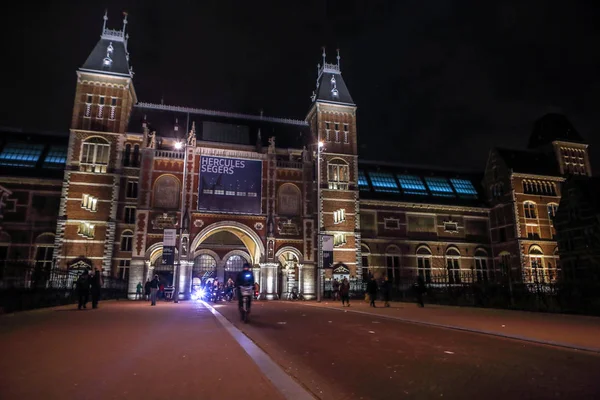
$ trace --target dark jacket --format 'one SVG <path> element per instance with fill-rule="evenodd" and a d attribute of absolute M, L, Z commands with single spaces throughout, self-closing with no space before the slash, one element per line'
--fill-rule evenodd
<path fill-rule="evenodd" d="M 246 271 L 242 271 L 237 275 L 236 280 L 236 285 L 237 287 L 244 286 L 254 286 L 255 281 L 253 273 L 250 269 Z"/>
<path fill-rule="evenodd" d="M 89 291 L 90 287 L 90 282 L 89 275 L 87 274 L 81 274 L 78 279 L 77 282 L 77 289 L 80 293 L 84 292 Z"/>
<path fill-rule="evenodd" d="M 350 285 L 348 281 L 345 280 L 341 282 L 340 287 L 340 294 L 343 295 L 348 295 L 350 290 Z"/>
<path fill-rule="evenodd" d="M 158 289 L 160 285 L 159 279 L 158 278 L 154 278 L 150 283 L 150 287 L 154 289 Z"/>
<path fill-rule="evenodd" d="M 378 286 L 376 281 L 374 280 L 370 280 L 367 284 L 367 292 L 372 295 L 374 295 L 376 294 L 378 290 Z"/>

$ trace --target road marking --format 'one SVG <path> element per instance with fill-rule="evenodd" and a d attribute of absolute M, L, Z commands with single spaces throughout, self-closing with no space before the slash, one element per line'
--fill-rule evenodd
<path fill-rule="evenodd" d="M 208 308 L 221 324 L 245 351 L 259 368 L 263 374 L 267 377 L 286 399 L 295 400 L 315 400 L 314 396 L 291 377 L 262 350 L 257 346 L 241 331 L 237 328 L 219 312 L 205 301 L 200 302 L 207 308 Z"/>
<path fill-rule="evenodd" d="M 596 353 L 600 353 L 600 348 L 582 346 L 574 344 L 538 339 L 520 335 L 508 334 L 498 332 L 458 326 L 425 321 L 417 320 L 396 316 L 376 314 L 371 313 L 354 309 L 350 310 L 343 310 L 334 307 L 314 305 L 306 303 L 298 303 L 299 305 L 338 311 L 350 312 L 383 318 L 386 319 L 390 319 L 413 324 L 422 325 L 455 330 L 467 332 L 476 333 L 528 342 L 574 350 L 584 351 Z"/>

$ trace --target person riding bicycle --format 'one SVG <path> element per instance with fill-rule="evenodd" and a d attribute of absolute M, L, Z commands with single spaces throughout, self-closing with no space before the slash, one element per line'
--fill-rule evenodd
<path fill-rule="evenodd" d="M 249 286 L 253 287 L 255 282 L 253 273 L 248 263 L 243 263 L 243 270 L 237 275 L 236 279 L 236 283 L 238 298 L 239 307 L 241 308 L 243 304 L 243 300 L 241 294 L 240 287 L 245 286 Z"/>

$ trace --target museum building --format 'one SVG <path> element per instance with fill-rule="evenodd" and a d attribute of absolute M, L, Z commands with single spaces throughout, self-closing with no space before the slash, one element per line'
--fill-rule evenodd
<path fill-rule="evenodd" d="M 246 262 L 252 265 L 264 299 L 285 298 L 294 288 L 307 299 L 316 297 L 318 284 L 324 287 L 333 278 L 348 278 L 359 285 L 371 276 L 387 276 L 398 289 L 411 285 L 420 274 L 428 283 L 442 276 L 451 284 L 466 280 L 555 280 L 561 274 L 553 221 L 560 199 L 561 184 L 567 175 L 591 176 L 587 145 L 564 116 L 550 113 L 535 123 L 528 150 L 492 149 L 483 173 L 359 160 L 357 141 L 357 108 L 343 79 L 338 52 L 336 63 L 328 63 L 324 50 L 307 116 L 302 120 L 140 102 L 136 95 L 128 48 L 127 16 L 120 31 L 106 28 L 106 16 L 100 40 L 78 71 L 68 145 L 33 136 L 13 135 L 0 141 L 0 164 L 7 173 L 0 176 L 1 202 L 0 256 L 6 264 L 19 258 L 32 265 L 42 262 L 56 268 L 91 268 L 128 279 L 130 296 L 137 285 L 158 273 L 164 281 L 178 285 L 181 299 L 189 297 L 193 282 L 234 277 Z M 18 239 L 30 228 L 35 196 L 42 194 L 56 201 L 55 213 L 25 239 Z M 30 170 L 27 180 L 17 176 L 21 170 Z M 65 177 L 55 178 L 57 167 Z"/>

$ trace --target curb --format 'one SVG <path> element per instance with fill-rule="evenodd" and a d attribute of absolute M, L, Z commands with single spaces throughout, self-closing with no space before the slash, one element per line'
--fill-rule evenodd
<path fill-rule="evenodd" d="M 498 332 L 453 325 L 444 324 L 411 319 L 403 317 L 374 314 L 369 312 L 357 310 L 342 309 L 326 306 L 321 306 L 302 303 L 298 303 L 305 306 L 331 310 L 351 312 L 359 314 L 368 315 L 372 317 L 376 317 L 393 320 L 420 325 L 429 326 L 466 332 L 475 333 L 504 338 L 518 340 L 526 342 L 558 347 L 571 350 L 583 351 L 600 354 L 600 348 L 589 347 L 560 342 L 543 340 L 520 335 L 506 334 L 500 333 Z"/>

